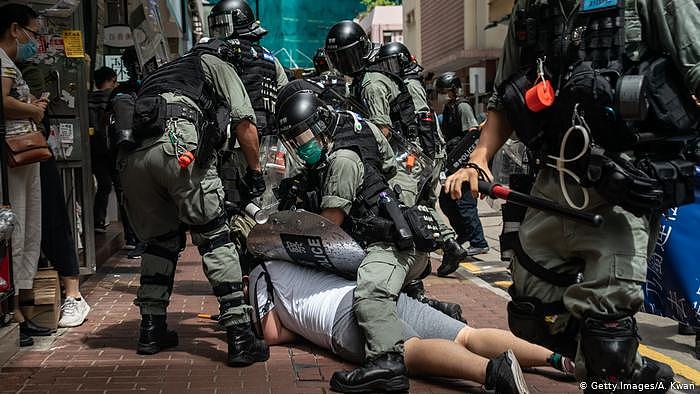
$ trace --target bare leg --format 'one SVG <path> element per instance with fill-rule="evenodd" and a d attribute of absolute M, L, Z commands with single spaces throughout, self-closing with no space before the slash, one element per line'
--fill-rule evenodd
<path fill-rule="evenodd" d="M 485 383 L 487 365 L 489 360 L 473 353 L 456 342 L 442 339 L 425 339 L 411 338 L 403 344 L 405 349 L 404 356 L 405 364 L 409 373 L 413 375 L 436 376 L 464 379 L 481 383 Z"/>
<path fill-rule="evenodd" d="M 61 278 L 64 288 L 66 297 L 80 298 L 81 294 L 79 288 L 79 276 L 62 276 Z"/>
<path fill-rule="evenodd" d="M 477 329 L 469 327 L 465 327 L 460 331 L 454 341 L 463 346 L 468 350 L 489 359 L 497 356 L 507 350 L 512 349 L 520 365 L 524 367 L 547 366 L 547 359 L 553 352 L 541 346 L 530 343 L 517 337 L 508 331 L 498 329 L 486 328 Z"/>
<path fill-rule="evenodd" d="M 25 318 L 19 306 L 19 295 L 17 294 L 15 295 L 14 304 L 14 313 L 13 320 L 18 323 L 21 323 L 25 321 Z"/>

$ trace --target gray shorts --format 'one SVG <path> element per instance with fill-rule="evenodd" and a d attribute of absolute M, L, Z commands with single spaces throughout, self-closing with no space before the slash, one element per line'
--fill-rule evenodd
<path fill-rule="evenodd" d="M 403 325 L 404 340 L 414 337 L 423 338 L 454 340 L 459 332 L 466 324 L 454 319 L 431 307 L 401 293 L 397 301 L 397 311 Z M 364 361 L 365 353 L 365 342 L 364 335 L 355 318 L 352 306 L 354 293 L 349 291 L 340 303 L 335 317 L 333 329 L 332 348 L 333 353 L 346 360 L 359 364 Z"/>

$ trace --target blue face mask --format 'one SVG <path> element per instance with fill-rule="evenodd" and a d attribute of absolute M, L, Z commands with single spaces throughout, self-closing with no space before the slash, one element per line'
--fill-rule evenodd
<path fill-rule="evenodd" d="M 17 53 L 16 58 L 17 62 L 23 62 L 27 60 L 37 54 L 38 50 L 38 46 L 36 40 L 30 37 L 28 33 L 23 29 L 24 34 L 28 38 L 28 42 L 24 43 L 20 43 L 17 39 Z"/>
<path fill-rule="evenodd" d="M 314 139 L 307 142 L 298 148 L 297 152 L 299 156 L 305 163 L 309 165 L 313 165 L 317 163 L 321 159 L 322 153 L 322 149 L 320 145 L 317 140 Z"/>

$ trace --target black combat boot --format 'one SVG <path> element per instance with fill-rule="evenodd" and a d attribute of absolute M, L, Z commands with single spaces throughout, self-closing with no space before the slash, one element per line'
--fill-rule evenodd
<path fill-rule="evenodd" d="M 423 283 L 421 280 L 414 280 L 410 282 L 403 288 L 403 292 L 410 297 L 418 301 L 426 304 L 452 318 L 466 323 L 466 321 L 462 316 L 462 310 L 459 304 L 437 300 L 438 299 L 433 299 L 426 296 Z"/>
<path fill-rule="evenodd" d="M 495 394 L 528 394 L 529 390 L 525 382 L 523 374 L 518 362 L 511 349 L 490 360 L 487 365 L 485 387 L 488 390 L 495 390 Z"/>
<path fill-rule="evenodd" d="M 256 362 L 265 362 L 269 357 L 269 348 L 265 342 L 257 337 L 252 330 L 250 323 L 246 323 L 233 326 L 227 328 L 228 356 L 228 365 L 232 367 L 241 367 L 250 365 Z"/>
<path fill-rule="evenodd" d="M 339 371 L 334 373 L 330 381 L 331 389 L 337 392 L 349 393 L 400 392 L 409 390 L 409 381 L 402 354 L 395 353 L 385 353 L 366 363 L 362 366 L 351 371 Z"/>
<path fill-rule="evenodd" d="M 674 373 L 670 366 L 666 364 L 646 357 L 642 357 L 642 367 L 632 375 L 631 382 L 642 385 L 648 385 L 654 388 L 646 390 L 654 394 L 661 394 L 666 392 L 670 388 L 674 378 Z"/>
<path fill-rule="evenodd" d="M 469 256 L 467 251 L 458 243 L 454 239 L 450 239 L 443 242 L 443 252 L 442 263 L 437 271 L 438 276 L 442 277 L 447 276 L 456 271 L 460 263 L 467 260 Z"/>
<path fill-rule="evenodd" d="M 140 335 L 137 346 L 137 354 L 150 355 L 155 354 L 168 347 L 173 347 L 178 345 L 178 337 L 176 332 L 167 329 L 166 319 L 166 315 L 142 315 L 140 331 Z"/>

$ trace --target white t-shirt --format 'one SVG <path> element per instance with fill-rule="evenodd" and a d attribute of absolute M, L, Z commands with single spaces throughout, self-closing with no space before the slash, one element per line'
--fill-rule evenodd
<path fill-rule="evenodd" d="M 4 50 L 0 48 L 0 58 L 2 61 L 2 67 L 0 70 L 0 77 L 13 80 L 12 86 L 9 95 L 14 98 L 26 103 L 30 102 L 30 90 L 28 85 L 22 77 L 20 70 Z M 9 119 L 5 122 L 7 135 L 21 134 L 36 131 L 37 129 L 33 121 L 29 119 L 23 120 Z"/>
<path fill-rule="evenodd" d="M 253 306 L 253 294 L 257 292 L 259 314 L 261 318 L 274 307 L 282 324 L 291 331 L 296 333 L 317 345 L 331 350 L 333 326 L 338 307 L 344 296 L 355 289 L 356 283 L 322 271 L 308 268 L 282 261 L 270 261 L 265 263 L 273 284 L 273 304 L 266 307 L 268 299 L 267 285 L 264 277 L 262 268 L 258 266 L 250 273 L 249 298 Z"/>

